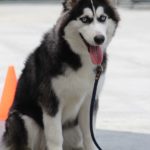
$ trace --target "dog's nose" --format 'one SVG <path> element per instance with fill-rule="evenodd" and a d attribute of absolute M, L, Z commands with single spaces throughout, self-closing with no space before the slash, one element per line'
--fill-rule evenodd
<path fill-rule="evenodd" d="M 101 44 L 105 41 L 105 37 L 102 35 L 98 35 L 94 37 L 94 40 L 96 44 Z"/>

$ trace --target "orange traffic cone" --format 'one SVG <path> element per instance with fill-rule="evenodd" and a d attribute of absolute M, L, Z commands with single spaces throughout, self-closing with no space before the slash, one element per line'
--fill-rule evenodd
<path fill-rule="evenodd" d="M 10 66 L 8 69 L 7 75 L 6 78 L 3 92 L 1 101 L 0 106 L 0 120 L 5 120 L 7 119 L 9 110 L 13 102 L 16 89 L 17 81 L 15 71 L 13 66 Z"/>

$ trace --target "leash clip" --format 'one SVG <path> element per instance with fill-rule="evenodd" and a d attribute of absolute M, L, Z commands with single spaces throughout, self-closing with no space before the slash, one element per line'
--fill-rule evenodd
<path fill-rule="evenodd" d="M 96 75 L 95 79 L 98 80 L 99 80 L 101 74 L 104 70 L 102 65 L 98 65 L 100 66 L 97 66 L 96 71 Z"/>

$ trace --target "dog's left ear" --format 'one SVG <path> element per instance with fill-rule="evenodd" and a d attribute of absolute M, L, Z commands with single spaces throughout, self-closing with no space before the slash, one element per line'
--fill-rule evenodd
<path fill-rule="evenodd" d="M 76 4 L 79 0 L 64 0 L 63 5 L 64 7 L 64 11 L 71 10 Z"/>

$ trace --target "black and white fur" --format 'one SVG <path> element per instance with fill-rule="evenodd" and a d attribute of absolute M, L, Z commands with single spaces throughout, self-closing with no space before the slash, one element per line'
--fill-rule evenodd
<path fill-rule="evenodd" d="M 3 136 L 3 144 L 0 150 L 70 150 L 75 149 L 94 150 L 96 149 L 91 138 L 89 127 L 89 112 L 92 89 L 95 75 L 95 70 L 96 66 L 92 64 L 89 53 L 87 48 L 87 44 L 94 46 L 100 45 L 104 54 L 104 58 L 102 64 L 104 71 L 100 78 L 99 85 L 99 93 L 100 91 L 105 77 L 105 73 L 107 58 L 106 49 L 114 34 L 119 21 L 119 17 L 117 12 L 107 0 L 66 0 L 63 4 L 63 12 L 52 30 L 46 34 L 41 44 L 28 58 L 19 80 L 13 105 L 9 113 L 9 116 L 6 122 L 6 130 Z M 101 43 L 97 43 L 94 39 L 96 35 L 102 35 L 104 39 Z"/>

